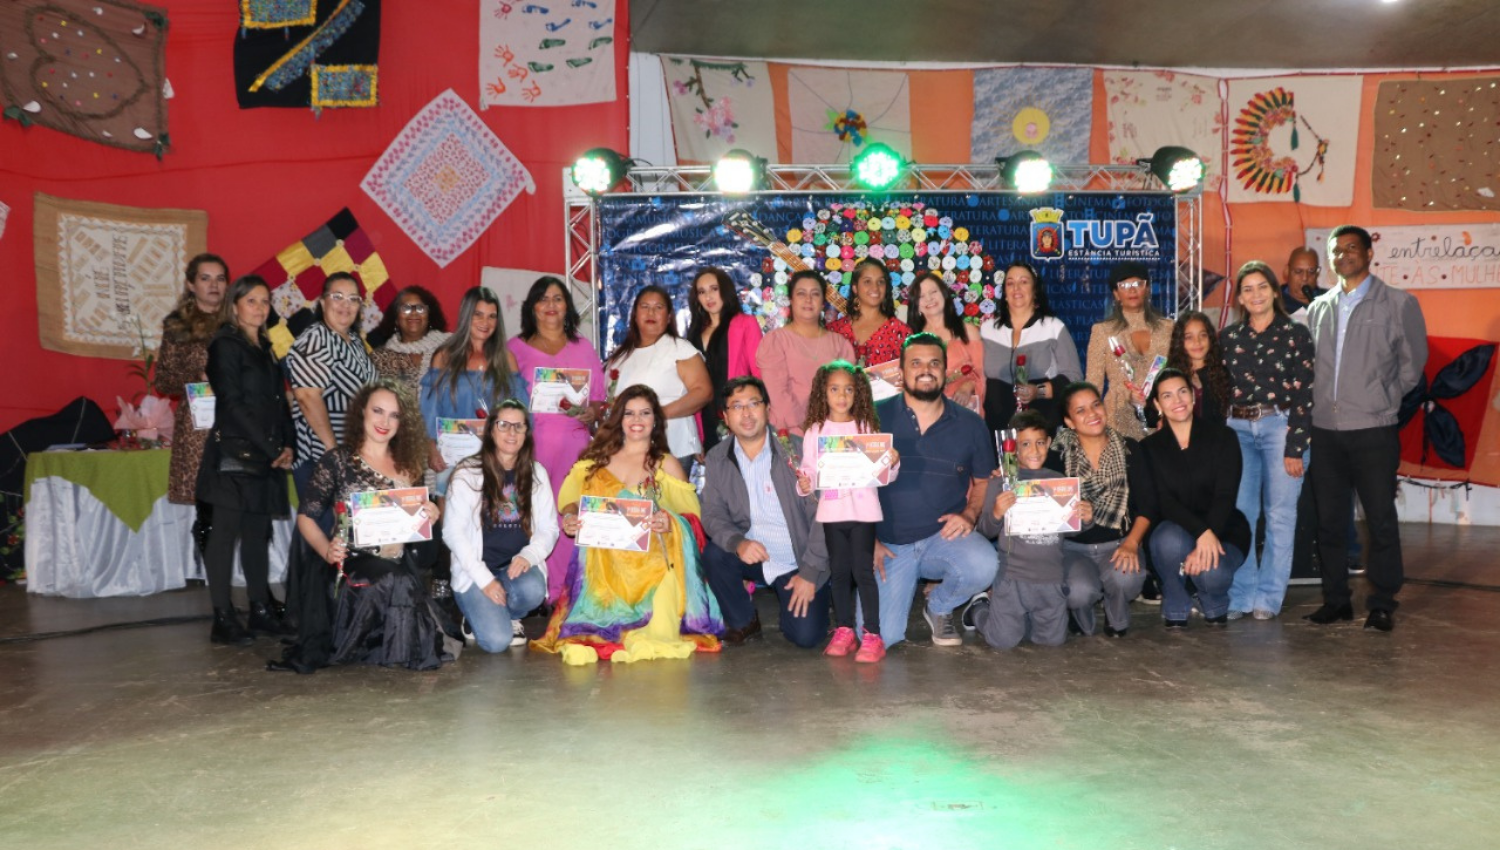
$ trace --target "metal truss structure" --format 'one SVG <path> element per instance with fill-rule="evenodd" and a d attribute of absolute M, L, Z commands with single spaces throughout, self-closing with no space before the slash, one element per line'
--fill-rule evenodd
<path fill-rule="evenodd" d="M 1009 192 L 996 165 L 909 165 L 901 181 L 883 192 L 870 192 L 855 181 L 850 165 L 767 165 L 767 189 L 745 195 L 819 192 L 860 193 L 876 196 L 911 191 L 931 193 Z M 599 232 L 594 199 L 577 189 L 564 169 L 565 265 L 583 327 L 590 336 L 597 328 L 596 306 L 601 285 L 596 262 Z M 1177 282 L 1176 312 L 1201 308 L 1203 279 L 1203 217 L 1201 188 L 1177 196 L 1176 210 Z M 1047 192 L 1167 193 L 1166 187 L 1143 165 L 1055 165 L 1053 183 Z M 663 194 L 718 194 L 709 166 L 632 168 L 611 196 L 649 196 Z"/>

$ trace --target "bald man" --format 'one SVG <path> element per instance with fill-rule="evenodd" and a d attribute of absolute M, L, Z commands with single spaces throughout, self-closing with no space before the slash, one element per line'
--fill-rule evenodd
<path fill-rule="evenodd" d="M 1306 325 L 1307 308 L 1311 301 L 1326 291 L 1317 286 L 1320 269 L 1320 254 L 1313 249 L 1305 246 L 1300 246 L 1291 250 L 1283 276 L 1283 302 L 1295 321 Z"/>

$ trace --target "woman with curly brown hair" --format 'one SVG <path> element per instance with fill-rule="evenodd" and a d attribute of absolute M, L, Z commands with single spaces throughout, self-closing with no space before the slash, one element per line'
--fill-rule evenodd
<path fill-rule="evenodd" d="M 199 468 L 209 430 L 195 428 L 190 405 L 185 401 L 186 384 L 207 381 L 208 344 L 221 324 L 220 311 L 229 283 L 228 263 L 215 254 L 204 253 L 193 257 L 186 267 L 186 287 L 176 307 L 164 319 L 154 381 L 161 394 L 184 398 L 175 411 L 170 463 L 168 499 L 172 504 L 197 505 L 197 516 L 191 531 L 200 553 L 204 550 L 212 520 L 212 506 L 196 499 L 195 492 Z"/>
<path fill-rule="evenodd" d="M 417 404 L 399 383 L 381 378 L 361 389 L 350 401 L 343 442 L 319 459 L 300 506 L 296 525 L 314 554 L 329 566 L 317 588 L 337 581 L 336 606 L 331 629 L 331 644 L 315 645 L 328 638 L 304 615 L 300 659 L 299 673 L 324 664 L 362 663 L 421 670 L 434 668 L 456 656 L 457 642 L 445 645 L 444 620 L 421 580 L 410 544 L 358 547 L 338 533 L 331 540 L 316 519 L 358 493 L 419 486 L 428 453 L 428 441 Z M 431 524 L 439 520 L 440 509 L 430 500 L 420 509 Z"/>
<path fill-rule="evenodd" d="M 703 576 L 694 525 L 700 509 L 696 493 L 667 444 L 666 418 L 654 390 L 639 383 L 620 391 L 595 437 L 563 482 L 559 499 L 563 532 L 573 538 L 581 532 L 580 505 L 585 497 L 652 500 L 655 509 L 647 522 L 649 540 L 644 551 L 579 546 L 544 636 L 532 644 L 541 651 L 561 653 L 566 664 L 588 664 L 603 659 L 626 662 L 658 658 L 687 658 L 697 651 L 717 652 L 723 626 L 718 606 Z"/>
<path fill-rule="evenodd" d="M 1179 370 L 1190 376 L 1195 395 L 1195 416 L 1217 422 L 1225 423 L 1232 392 L 1231 380 L 1214 326 L 1207 315 L 1198 311 L 1187 311 L 1180 314 L 1174 326 L 1168 353 L 1168 366 Z M 1155 415 L 1147 418 L 1155 421 Z"/>

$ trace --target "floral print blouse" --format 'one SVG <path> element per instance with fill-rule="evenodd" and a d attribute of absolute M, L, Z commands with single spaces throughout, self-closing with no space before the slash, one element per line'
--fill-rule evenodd
<path fill-rule="evenodd" d="M 1286 316 L 1277 315 L 1265 330 L 1257 333 L 1246 320 L 1227 327 L 1221 333 L 1221 346 L 1233 387 L 1231 407 L 1267 405 L 1282 409 L 1288 416 L 1288 431 L 1284 454 L 1285 458 L 1301 458 L 1310 446 L 1314 346 L 1309 330 Z"/>

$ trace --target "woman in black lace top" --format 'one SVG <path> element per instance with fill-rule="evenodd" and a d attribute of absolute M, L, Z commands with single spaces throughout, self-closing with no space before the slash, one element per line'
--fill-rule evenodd
<path fill-rule="evenodd" d="M 427 438 L 417 403 L 401 385 L 384 379 L 365 386 L 352 398 L 343 442 L 319 459 L 299 508 L 298 529 L 314 555 L 327 565 L 315 587 L 334 585 L 335 608 L 330 628 L 304 606 L 299 642 L 282 665 L 273 665 L 273 669 L 295 669 L 302 673 L 327 664 L 362 663 L 430 670 L 455 657 L 458 643 L 444 636 L 445 617 L 432 601 L 420 577 L 410 544 L 394 543 L 376 547 L 355 547 L 337 532 L 331 540 L 315 519 L 331 508 L 337 514 L 355 493 L 420 486 L 428 451 Z M 436 523 L 440 509 L 429 500 L 421 510 L 429 523 Z"/>

